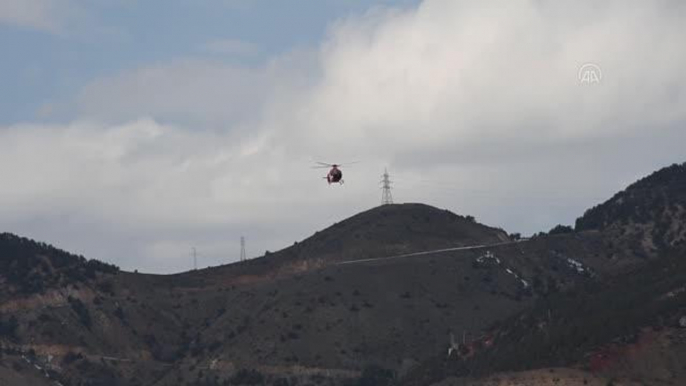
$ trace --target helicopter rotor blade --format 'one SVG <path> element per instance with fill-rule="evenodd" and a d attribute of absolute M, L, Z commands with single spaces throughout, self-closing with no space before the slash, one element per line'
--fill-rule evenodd
<path fill-rule="evenodd" d="M 348 167 L 348 166 L 356 164 L 360 162 L 361 161 L 352 161 L 354 162 L 350 162 L 339 164 L 338 165 L 339 167 L 344 166 Z"/>
<path fill-rule="evenodd" d="M 315 164 L 319 164 L 311 167 L 314 168 L 323 168 L 340 167 L 345 166 L 345 167 L 359 163 L 361 161 L 356 161 L 339 164 L 338 163 L 334 164 L 316 161 L 315 160 Z"/>

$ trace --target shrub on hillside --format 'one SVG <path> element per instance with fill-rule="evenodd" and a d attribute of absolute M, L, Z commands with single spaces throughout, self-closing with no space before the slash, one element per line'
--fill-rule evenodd
<path fill-rule="evenodd" d="M 0 337 L 6 337 L 11 339 L 16 338 L 16 331 L 18 327 L 18 323 L 17 318 L 13 315 L 8 318 L 6 318 L 0 315 Z"/>
<path fill-rule="evenodd" d="M 364 368 L 361 376 L 357 381 L 356 386 L 389 386 L 393 383 L 394 379 L 394 374 L 391 370 L 383 368 L 377 365 L 369 365 Z"/>
<path fill-rule="evenodd" d="M 574 229 L 570 226 L 562 225 L 558 225 L 554 227 L 547 233 L 551 235 L 560 234 L 574 233 Z"/>
<path fill-rule="evenodd" d="M 68 300 L 73 310 L 77 315 L 79 320 L 83 325 L 89 329 L 92 325 L 92 320 L 88 309 L 80 299 L 69 296 Z"/>
<path fill-rule="evenodd" d="M 264 382 L 264 376 L 258 371 L 254 369 L 240 369 L 230 380 L 231 385 L 246 385 L 251 386 L 265 383 Z"/>

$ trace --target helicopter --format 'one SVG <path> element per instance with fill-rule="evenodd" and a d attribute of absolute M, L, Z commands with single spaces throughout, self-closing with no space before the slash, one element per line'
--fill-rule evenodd
<path fill-rule="evenodd" d="M 313 166 L 313 168 L 330 168 L 328 174 L 322 178 L 326 179 L 329 184 L 336 183 L 342 184 L 345 182 L 342 178 L 343 174 L 340 169 L 344 164 L 333 164 L 321 162 L 316 162 L 317 166 Z M 349 165 L 357 162 L 346 163 L 345 165 Z"/>

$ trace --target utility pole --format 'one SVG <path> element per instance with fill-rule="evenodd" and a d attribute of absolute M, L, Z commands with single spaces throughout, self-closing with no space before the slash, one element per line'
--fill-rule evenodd
<path fill-rule="evenodd" d="M 245 238 L 242 236 L 241 235 L 240 242 L 241 247 L 240 254 L 240 261 L 245 261 L 246 259 L 245 242 Z"/>
<path fill-rule="evenodd" d="M 385 170 L 385 171 L 382 177 L 383 177 L 381 181 L 382 185 L 382 205 L 386 205 L 393 204 L 393 201 L 391 191 L 391 183 L 389 175 L 386 169 Z"/>
<path fill-rule="evenodd" d="M 193 269 L 196 270 L 197 270 L 197 252 L 195 247 L 192 247 L 192 252 L 191 252 L 193 259 Z"/>

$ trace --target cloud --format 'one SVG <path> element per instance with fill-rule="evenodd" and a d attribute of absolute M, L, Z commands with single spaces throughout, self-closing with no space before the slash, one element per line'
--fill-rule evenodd
<path fill-rule="evenodd" d="M 246 68 L 229 67 L 206 61 L 190 60 L 181 60 L 172 63 L 138 69 L 134 71 L 99 79 L 88 85 L 82 90 L 78 98 L 78 108 L 80 113 L 88 116 L 106 120 L 129 119 L 149 115 L 174 121 L 200 122 L 232 122 L 247 118 L 258 110 L 267 88 L 267 76 L 264 72 Z"/>
<path fill-rule="evenodd" d="M 678 70 L 686 61 L 686 51 L 681 46 L 684 30 L 669 9 L 659 9 L 656 4 L 613 2 L 605 6 L 569 14 L 562 10 L 580 8 L 568 3 L 544 3 L 529 1 L 475 3 L 450 1 L 426 1 L 416 11 L 370 15 L 362 20 L 354 19 L 337 25 L 324 51 L 324 77 L 309 101 L 315 114 L 309 115 L 311 126 L 333 128 L 352 141 L 390 141 L 396 150 L 434 149 L 443 146 L 471 146 L 476 142 L 506 138 L 518 142 L 618 135 L 634 130 L 682 119 L 686 113 L 682 90 L 686 83 L 686 74 Z M 578 67 L 588 62 L 598 63 L 605 73 L 602 85 L 581 87 L 577 78 Z"/>
<path fill-rule="evenodd" d="M 247 121 L 253 121 L 266 107 L 266 103 L 276 97 L 280 97 L 284 90 L 308 81 L 304 67 L 308 65 L 299 57 L 283 56 L 256 68 L 226 64 L 219 61 L 199 59 L 181 59 L 159 65 L 153 65 L 95 80 L 82 89 L 76 100 L 76 110 L 79 115 L 110 121 L 124 121 L 146 116 L 192 125 L 199 124 L 216 127 L 236 126 Z"/>
<path fill-rule="evenodd" d="M 671 162 L 683 162 L 686 114 L 686 51 L 682 43 L 686 30 L 682 21 L 686 7 L 679 2 L 608 2 L 589 5 L 576 2 L 498 1 L 486 3 L 434 0 L 408 10 L 381 8 L 336 22 L 318 48 L 277 56 L 256 67 L 243 67 L 216 60 L 182 59 L 123 72 L 91 82 L 78 96 L 74 109 L 79 119 L 65 125 L 16 125 L 0 130 L 0 173 L 14 182 L 0 191 L 0 224 L 11 229 L 24 229 L 44 240 L 66 240 L 69 246 L 87 243 L 96 256 L 135 267 L 166 272 L 187 268 L 189 246 L 207 246 L 207 262 L 225 261 L 235 241 L 244 234 L 255 251 L 286 246 L 312 232 L 379 202 L 378 179 L 385 165 L 390 168 L 397 201 L 420 201 L 472 215 L 487 223 L 526 233 L 547 229 L 559 222 L 569 223 L 584 210 L 642 175 Z M 363 160 L 346 171 L 344 187 L 326 187 L 318 171 L 309 169 L 311 161 L 342 162 Z M 578 69 L 587 62 L 599 65 L 604 75 L 600 84 L 579 84 Z"/>
<path fill-rule="evenodd" d="M 69 19 L 75 16 L 78 12 L 73 1 L 69 0 L 0 0 L 0 23 L 2 23 L 54 33 L 63 33 L 65 26 Z"/>

